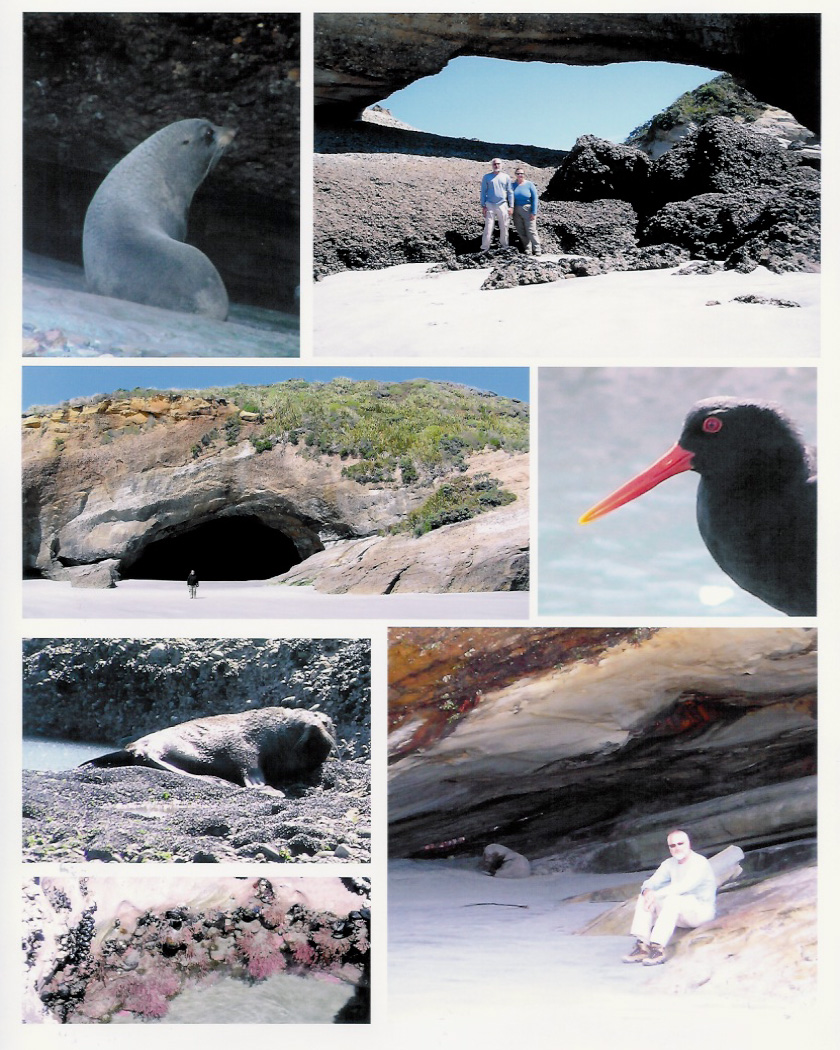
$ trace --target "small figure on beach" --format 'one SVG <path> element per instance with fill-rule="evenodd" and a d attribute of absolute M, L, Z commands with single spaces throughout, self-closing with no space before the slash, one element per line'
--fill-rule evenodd
<path fill-rule="evenodd" d="M 187 579 L 188 589 L 190 598 L 196 598 L 199 584 L 199 579 L 195 570 L 191 569 Z"/>
<path fill-rule="evenodd" d="M 536 256 L 541 255 L 541 244 L 538 233 L 536 220 L 539 207 L 538 195 L 535 185 L 525 179 L 525 173 L 521 166 L 517 166 L 515 170 L 515 180 L 513 188 L 513 223 L 521 245 L 521 249 L 524 254 L 532 254 Z"/>
<path fill-rule="evenodd" d="M 509 233 L 508 226 L 509 216 L 513 206 L 513 184 L 508 174 L 502 170 L 502 161 L 495 157 L 491 162 L 492 170 L 483 176 L 481 183 L 480 201 L 484 218 L 484 228 L 481 245 L 481 252 L 489 251 L 494 225 L 498 221 L 500 247 L 505 248 L 509 247 Z"/>
<path fill-rule="evenodd" d="M 688 833 L 678 828 L 667 834 L 667 843 L 670 855 L 649 878 L 642 883 L 630 932 L 636 939 L 636 944 L 629 954 L 624 956 L 622 961 L 628 963 L 641 963 L 646 966 L 663 964 L 666 960 L 665 949 L 676 927 L 694 928 L 715 918 L 716 881 L 713 869 L 706 858 L 692 850 Z"/>

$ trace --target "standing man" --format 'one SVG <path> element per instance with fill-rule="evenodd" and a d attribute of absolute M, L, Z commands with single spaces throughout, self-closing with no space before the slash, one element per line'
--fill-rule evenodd
<path fill-rule="evenodd" d="M 541 254 L 541 245 L 537 229 L 536 219 L 539 207 L 537 191 L 533 183 L 525 180 L 525 173 L 521 167 L 517 166 L 515 170 L 515 182 L 513 188 L 513 222 L 522 247 L 523 253 L 528 254 L 532 252 L 535 257 Z"/>
<path fill-rule="evenodd" d="M 670 855 L 649 878 L 644 881 L 637 902 L 631 932 L 637 939 L 635 947 L 622 961 L 630 963 L 640 962 L 644 965 L 657 965 L 666 962 L 665 948 L 676 926 L 693 928 L 715 917 L 716 878 L 707 859 L 691 850 L 689 837 L 684 831 L 677 829 L 668 833 L 667 840 Z"/>
<path fill-rule="evenodd" d="M 482 177 L 480 199 L 485 224 L 481 245 L 481 252 L 489 251 L 494 224 L 498 220 L 500 245 L 503 249 L 509 247 L 508 218 L 513 205 L 513 187 L 509 176 L 501 170 L 501 160 L 495 157 L 491 162 L 492 171 Z"/>

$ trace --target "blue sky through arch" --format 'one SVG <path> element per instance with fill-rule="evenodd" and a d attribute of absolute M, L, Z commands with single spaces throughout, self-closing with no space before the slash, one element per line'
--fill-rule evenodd
<path fill-rule="evenodd" d="M 635 127 L 650 119 L 682 94 L 718 76 L 718 70 L 660 62 L 632 62 L 595 66 L 580 66 L 540 62 L 517 62 L 481 57 L 457 57 L 437 75 L 421 79 L 380 101 L 394 116 L 421 131 L 493 142 L 533 145 L 568 150 L 579 135 L 590 134 L 621 143 Z"/>

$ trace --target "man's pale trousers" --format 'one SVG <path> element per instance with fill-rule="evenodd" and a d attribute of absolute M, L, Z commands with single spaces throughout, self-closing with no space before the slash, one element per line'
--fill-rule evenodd
<path fill-rule="evenodd" d="M 509 232 L 508 228 L 509 210 L 506 201 L 496 204 L 486 204 L 485 225 L 481 245 L 481 251 L 489 251 L 494 224 L 498 220 L 501 247 L 506 249 L 509 245 Z"/>
<path fill-rule="evenodd" d="M 656 901 L 653 912 L 648 911 L 644 905 L 644 899 L 640 893 L 636 906 L 631 932 L 636 938 L 646 943 L 655 943 L 664 946 L 668 943 L 676 927 L 694 928 L 714 918 L 715 912 L 714 905 L 702 902 L 690 895 L 655 895 Z"/>

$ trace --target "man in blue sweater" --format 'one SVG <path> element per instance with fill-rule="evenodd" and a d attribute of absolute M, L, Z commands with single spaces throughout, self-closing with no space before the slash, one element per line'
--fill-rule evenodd
<path fill-rule="evenodd" d="M 539 208 L 539 202 L 536 187 L 532 182 L 525 180 L 525 174 L 523 169 L 518 166 L 515 170 L 515 180 L 513 188 L 513 222 L 522 247 L 523 253 L 528 254 L 532 253 L 536 256 L 541 254 L 541 245 L 537 229 L 536 219 Z"/>
<path fill-rule="evenodd" d="M 501 170 L 501 160 L 495 157 L 491 162 L 492 171 L 482 177 L 480 199 L 485 224 L 481 245 L 481 252 L 489 251 L 494 225 L 498 220 L 500 246 L 506 249 L 509 245 L 508 218 L 513 205 L 513 187 L 509 176 Z"/>
<path fill-rule="evenodd" d="M 664 949 L 677 926 L 693 928 L 715 917 L 716 880 L 712 867 L 707 859 L 691 850 L 689 837 L 684 831 L 677 829 L 668 834 L 667 841 L 670 855 L 649 878 L 644 881 L 637 902 L 631 932 L 637 939 L 635 947 L 622 961 L 630 963 L 640 962 L 644 965 L 657 965 L 666 962 Z"/>

